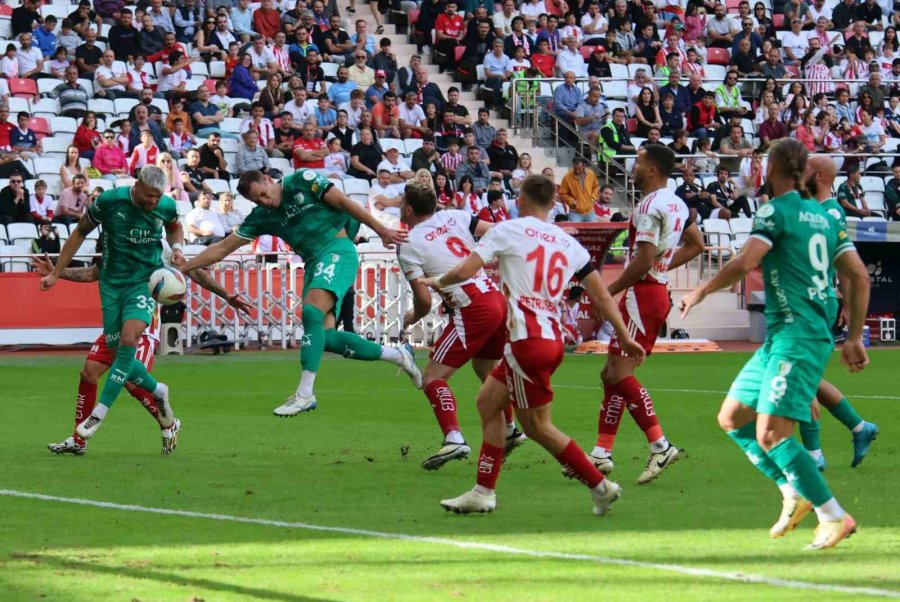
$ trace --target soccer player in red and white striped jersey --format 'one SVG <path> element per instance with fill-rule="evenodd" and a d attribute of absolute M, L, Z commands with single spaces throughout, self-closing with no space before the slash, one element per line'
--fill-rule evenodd
<path fill-rule="evenodd" d="M 457 370 L 469 361 L 483 383 L 502 355 L 505 337 L 506 304 L 503 296 L 482 269 L 463 282 L 439 288 L 439 295 L 450 309 L 450 320 L 433 347 L 423 378 L 425 392 L 444 435 L 443 445 L 438 452 L 428 457 L 421 465 L 427 470 L 437 470 L 450 460 L 466 458 L 471 451 L 461 433 L 457 417 L 457 403 L 448 381 Z M 408 328 L 430 313 L 432 306 L 432 292 L 418 279 L 437 276 L 455 266 L 461 259 L 470 255 L 478 237 L 483 236 L 493 225 L 461 210 L 447 210 L 436 212 L 436 196 L 433 186 L 411 183 L 406 186 L 401 208 L 401 218 L 409 228 L 409 240 L 398 247 L 398 257 L 401 268 L 413 290 L 413 309 L 404 317 L 404 329 Z M 506 408 L 505 455 L 526 440 L 524 436 L 514 425 L 511 405 Z"/>
<path fill-rule="evenodd" d="M 634 167 L 635 185 L 641 189 L 643 201 L 636 207 L 629 224 L 628 264 L 620 276 L 608 289 L 613 296 L 624 291 L 619 307 L 630 333 L 641 345 L 647 354 L 651 353 L 659 331 L 665 323 L 671 307 L 668 289 L 668 271 L 686 263 L 704 250 L 702 237 L 697 226 L 689 222 L 689 212 L 683 201 L 666 188 L 675 163 L 675 153 L 662 145 L 649 145 L 640 151 Z M 598 468 L 607 475 L 612 469 L 612 448 L 623 412 L 627 409 L 646 436 L 650 449 L 650 456 L 645 469 L 638 479 L 639 484 L 648 483 L 679 458 L 680 450 L 668 442 L 658 421 L 652 399 L 647 391 L 633 375 L 640 362 L 623 354 L 619 338 L 614 336 L 610 342 L 608 358 L 601 375 L 604 387 L 604 398 L 600 412 L 597 444 L 590 456 Z"/>
<path fill-rule="evenodd" d="M 519 200 L 520 218 L 499 223 L 481 239 L 470 256 L 437 278 L 424 281 L 438 290 L 469 280 L 488 262 L 498 258 L 502 289 L 507 301 L 507 340 L 501 361 L 482 386 L 477 403 L 482 420 L 483 438 L 475 487 L 459 497 L 441 501 L 442 508 L 460 513 L 493 511 L 496 506 L 495 486 L 502 465 L 504 450 L 503 410 L 512 400 L 516 415 L 526 435 L 544 448 L 591 490 L 595 514 L 604 515 L 621 494 L 619 486 L 604 479 L 576 442 L 557 429 L 551 421 L 550 404 L 554 398 L 549 379 L 564 357 L 559 305 L 566 285 L 574 274 L 581 282 L 591 300 L 619 332 L 622 348 L 639 361 L 645 352 L 630 336 L 620 315 L 592 263 L 588 251 L 565 231 L 545 221 L 555 199 L 555 184 L 544 176 L 530 175 L 522 183 Z"/>

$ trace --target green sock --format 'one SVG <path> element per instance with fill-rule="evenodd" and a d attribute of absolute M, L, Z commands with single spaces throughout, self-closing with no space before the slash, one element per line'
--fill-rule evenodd
<path fill-rule="evenodd" d="M 121 392 L 132 371 L 132 365 L 135 360 L 136 348 L 132 346 L 128 346 L 120 345 L 117 350 L 115 359 L 110 369 L 108 377 L 104 385 L 99 402 L 108 408 L 112 405 Z"/>
<path fill-rule="evenodd" d="M 799 422 L 799 432 L 805 449 L 809 451 L 814 451 L 821 450 L 820 433 L 820 424 L 818 420 L 811 420 L 807 422 Z"/>
<path fill-rule="evenodd" d="M 727 435 L 743 450 L 750 461 L 755 467 L 767 477 L 780 485 L 787 483 L 787 480 L 779 468 L 767 455 L 762 449 L 758 443 L 756 437 L 756 426 L 754 421 L 738 429 L 727 432 Z"/>
<path fill-rule="evenodd" d="M 314 373 L 318 372 L 325 345 L 325 333 L 324 328 L 325 314 L 319 309 L 311 305 L 304 305 L 302 309 L 302 323 L 305 330 L 301 340 L 301 349 L 300 358 L 302 370 Z"/>
<path fill-rule="evenodd" d="M 155 391 L 158 385 L 156 379 L 149 373 L 144 365 L 136 358 L 132 361 L 132 369 L 128 379 L 128 381 L 143 388 L 151 393 Z"/>
<path fill-rule="evenodd" d="M 334 353 L 341 354 L 345 358 L 364 361 L 375 361 L 380 359 L 382 354 L 382 345 L 368 340 L 356 334 L 333 329 L 325 330 L 325 350 Z"/>
<path fill-rule="evenodd" d="M 858 426 L 863 420 L 859 415 L 846 397 L 843 397 L 837 406 L 833 408 L 829 408 L 829 410 L 833 416 L 849 429 L 851 430 Z"/>
<path fill-rule="evenodd" d="M 787 437 L 767 452 L 768 457 L 777 465 L 793 487 L 816 507 L 822 506 L 833 497 L 824 479 L 818 470 L 814 460 L 794 437 Z"/>

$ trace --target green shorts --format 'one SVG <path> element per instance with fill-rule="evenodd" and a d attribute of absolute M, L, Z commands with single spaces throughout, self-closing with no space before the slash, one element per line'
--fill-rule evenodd
<path fill-rule="evenodd" d="M 809 422 L 811 418 L 811 405 L 833 349 L 833 342 L 828 341 L 790 338 L 767 339 L 745 365 L 737 376 L 728 393 L 728 397 L 752 408 L 759 414 L 779 416 L 802 422 Z"/>
<path fill-rule="evenodd" d="M 331 292 L 335 298 L 335 306 L 333 311 L 336 316 L 340 313 L 341 302 L 347 292 L 355 283 L 359 265 L 359 260 L 355 245 L 350 239 L 343 237 L 333 239 L 319 254 L 305 262 L 303 289 L 304 299 L 309 290 L 320 289 Z"/>
<path fill-rule="evenodd" d="M 156 302 L 151 296 L 147 281 L 135 284 L 125 285 L 105 285 L 101 283 L 100 289 L 101 305 L 103 317 L 103 330 L 108 348 L 117 347 L 123 323 L 128 320 L 139 320 L 148 325 L 152 323 L 156 307 Z"/>

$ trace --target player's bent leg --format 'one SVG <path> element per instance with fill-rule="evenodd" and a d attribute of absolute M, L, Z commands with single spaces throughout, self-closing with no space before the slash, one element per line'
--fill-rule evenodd
<path fill-rule="evenodd" d="M 489 376 L 479 391 L 477 405 L 482 419 L 483 441 L 479 455 L 476 484 L 474 488 L 455 498 L 442 500 L 440 504 L 444 509 L 459 514 L 492 512 L 496 507 L 496 484 L 504 458 L 504 427 L 503 408 L 509 405 L 509 394 L 506 384 L 495 376 Z"/>
<path fill-rule="evenodd" d="M 827 408 L 832 415 L 851 431 L 854 451 L 851 467 L 857 467 L 864 459 L 872 443 L 877 437 L 879 430 L 876 424 L 863 420 L 850 402 L 842 392 L 829 382 L 821 380 L 818 387 L 817 394 L 820 404 Z"/>
<path fill-rule="evenodd" d="M 512 404 L 508 404 L 504 409 L 504 413 L 506 428 L 505 457 L 507 457 L 516 449 L 527 441 L 527 436 L 516 426 Z M 476 357 L 472 359 L 471 363 L 474 371 L 482 383 L 486 381 L 491 372 L 497 366 L 497 359 Z"/>
<path fill-rule="evenodd" d="M 82 455 L 86 452 L 86 441 L 77 434 L 76 429 L 91 413 L 96 403 L 97 391 L 97 383 L 109 367 L 106 363 L 92 359 L 91 357 L 108 361 L 105 344 L 95 343 L 80 373 L 74 416 L 74 423 L 71 436 L 61 442 L 48 444 L 48 450 L 57 455 L 65 454 Z"/>
<path fill-rule="evenodd" d="M 726 433 L 741 449 L 751 463 L 764 475 L 777 484 L 783 495 L 782 509 L 778 519 L 770 529 L 770 537 L 779 538 L 794 530 L 808 513 L 812 510 L 812 504 L 800 496 L 774 462 L 766 454 L 758 442 L 756 436 L 756 411 L 733 398 L 725 398 L 718 416 L 719 425 Z"/>
<path fill-rule="evenodd" d="M 821 428 L 819 420 L 814 419 L 809 421 L 799 422 L 798 428 L 803 445 L 816 462 L 817 467 L 820 472 L 824 472 L 826 466 L 826 462 L 824 454 L 821 448 L 820 432 Z"/>
<path fill-rule="evenodd" d="M 430 359 L 423 375 L 424 386 L 423 390 L 431 406 L 443 434 L 443 440 L 441 448 L 422 462 L 422 467 L 427 470 L 438 470 L 447 462 L 467 457 L 471 451 L 469 447 L 465 442 L 460 430 L 457 417 L 457 403 L 452 390 L 447 382 L 457 370 L 457 368 L 441 364 Z"/>
<path fill-rule="evenodd" d="M 604 397 L 599 411 L 598 428 L 598 437 L 593 451 L 591 455 L 595 462 L 600 463 L 606 475 L 612 470 L 612 450 L 625 408 L 625 399 L 618 389 L 618 383 L 633 375 L 634 365 L 620 356 L 608 355 L 607 360 L 601 372 L 601 379 L 604 390 Z"/>
<path fill-rule="evenodd" d="M 406 344 L 400 347 L 389 347 L 368 340 L 360 335 L 332 329 L 325 329 L 325 351 L 339 354 L 348 359 L 367 361 L 374 361 L 383 360 L 397 365 L 410 379 L 413 385 L 420 390 L 423 386 L 423 378 L 421 372 L 415 362 L 414 351 L 410 345 Z"/>
<path fill-rule="evenodd" d="M 840 505 L 832 494 L 824 479 L 817 469 L 814 460 L 792 436 L 794 420 L 783 416 L 760 414 L 757 423 L 757 440 L 766 453 L 781 470 L 783 474 L 790 476 L 790 480 L 801 496 L 811 502 L 819 519 L 819 524 L 813 542 L 807 549 L 824 549 L 832 547 L 856 531 L 856 522 Z"/>
<path fill-rule="evenodd" d="M 316 409 L 317 401 L 314 392 L 315 378 L 320 366 L 325 346 L 325 326 L 326 314 L 332 311 L 334 304 L 334 297 L 330 292 L 320 289 L 314 289 L 306 292 L 304 297 L 301 317 L 304 331 L 301 341 L 300 351 L 301 377 L 295 392 L 281 405 L 273 410 L 274 415 L 280 417 L 291 417 L 300 413 Z"/>

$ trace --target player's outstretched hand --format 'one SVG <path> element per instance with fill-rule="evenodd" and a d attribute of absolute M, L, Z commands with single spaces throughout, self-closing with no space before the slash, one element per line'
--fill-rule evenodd
<path fill-rule="evenodd" d="M 180 268 L 188 262 L 184 255 L 181 249 L 176 249 L 172 251 L 170 261 L 174 267 Z"/>
<path fill-rule="evenodd" d="M 46 291 L 50 289 L 56 282 L 58 277 L 52 272 L 41 278 L 40 287 L 41 291 Z"/>
<path fill-rule="evenodd" d="M 414 280 L 415 283 L 421 284 L 431 288 L 435 290 L 438 290 L 435 284 L 436 277 L 428 277 L 424 278 L 419 278 Z"/>
<path fill-rule="evenodd" d="M 254 308 L 252 304 L 241 297 L 240 293 L 227 295 L 226 300 L 228 304 L 242 314 L 249 315 Z"/>
<path fill-rule="evenodd" d="M 39 275 L 43 277 L 49 275 L 53 270 L 53 264 L 46 252 L 43 257 L 37 256 L 33 256 L 31 263 L 32 269 Z"/>
<path fill-rule="evenodd" d="M 620 341 L 621 348 L 630 359 L 636 360 L 640 363 L 642 363 L 646 357 L 646 353 L 643 347 L 632 338 L 629 337 L 626 341 Z"/>
<path fill-rule="evenodd" d="M 865 369 L 869 362 L 868 355 L 861 339 L 853 339 L 844 343 L 841 356 L 841 360 L 848 368 L 851 373 L 859 372 Z"/>
<path fill-rule="evenodd" d="M 401 244 L 408 241 L 408 232 L 404 230 L 390 228 L 383 226 L 378 232 L 378 234 L 385 246 L 390 247 L 395 244 Z"/>
<path fill-rule="evenodd" d="M 699 289 L 695 289 L 682 298 L 680 304 L 681 316 L 682 318 L 686 317 L 692 308 L 702 302 L 706 295 Z"/>
<path fill-rule="evenodd" d="M 403 330 L 405 330 L 412 326 L 415 323 L 414 318 L 414 311 L 407 311 L 404 316 L 403 323 Z"/>

